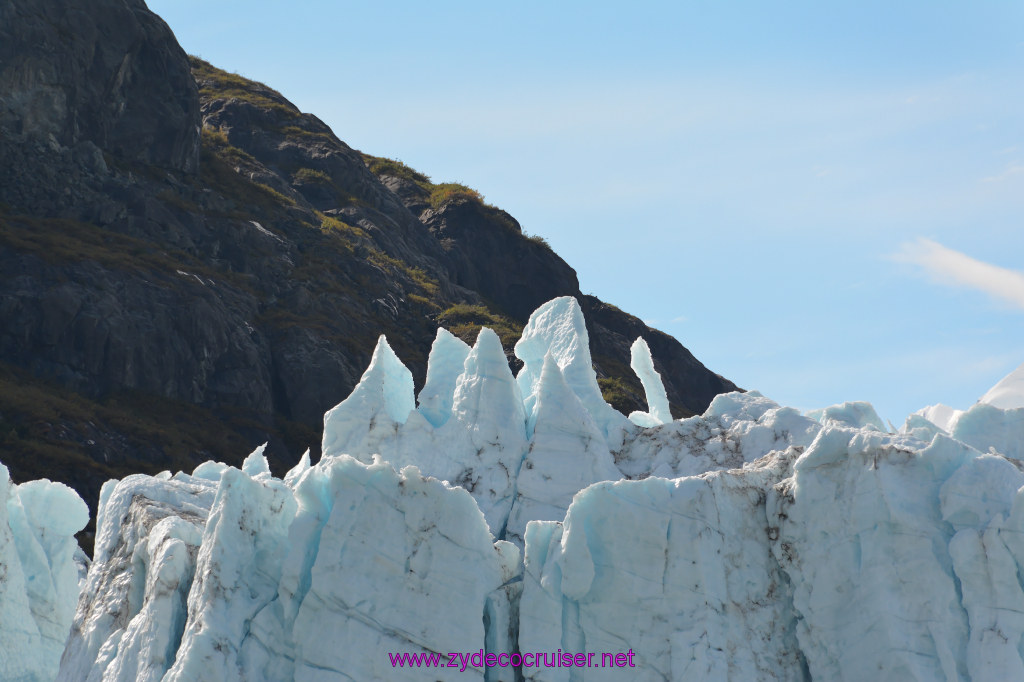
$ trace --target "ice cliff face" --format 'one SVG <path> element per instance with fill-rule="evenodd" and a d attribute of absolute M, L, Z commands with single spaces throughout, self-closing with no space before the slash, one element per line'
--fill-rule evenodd
<path fill-rule="evenodd" d="M 490 640 L 505 651 L 515 644 L 500 629 L 508 630 L 520 553 L 511 543 L 494 541 L 473 498 L 464 490 L 422 475 L 412 466 L 398 472 L 387 463 L 364 464 L 348 456 L 326 457 L 311 468 L 306 460 L 283 480 L 272 478 L 259 451 L 250 458 L 247 471 L 224 467 L 217 482 L 205 477 L 214 470 L 154 478 L 134 476 L 106 486 L 96 555 L 60 667 L 59 680 L 162 680 L 421 679 L 419 670 L 393 671 L 386 652 L 454 651 Z M 440 679 L 467 679 L 457 669 Z M 493 613 L 493 627 L 486 627 L 487 613 Z"/>
<path fill-rule="evenodd" d="M 753 392 L 720 394 L 702 416 L 671 422 L 647 344 L 634 343 L 631 362 L 648 394 L 649 410 L 624 417 L 602 401 L 589 362 L 586 328 L 573 299 L 557 299 L 537 310 L 516 349 L 524 368 L 513 377 L 494 333 L 484 329 L 472 348 L 442 330 L 435 339 L 425 386 L 416 397 L 410 375 L 383 338 L 352 395 L 325 415 L 323 458 L 313 466 L 307 456 L 280 480 L 272 475 L 260 448 L 238 469 L 208 461 L 190 474 L 127 477 L 102 488 L 95 556 L 79 596 L 72 535 L 86 520 L 77 496 L 55 483 L 4 484 L 0 549 L 0 678 L 34 680 L 518 680 L 1024 680 L 1024 451 L 1024 411 L 980 403 L 945 427 L 915 413 L 899 433 L 890 433 L 867 403 L 845 403 L 804 415 Z M 499 665 L 497 654 L 554 662 L 556 652 L 580 653 L 591 668 Z M 430 670 L 397 659 L 398 655 L 436 655 Z M 629 656 L 630 670 L 602 665 L 602 654 Z"/>
<path fill-rule="evenodd" d="M 85 566 L 84 557 L 73 536 L 88 523 L 88 509 L 75 492 L 63 484 L 37 480 L 19 486 L 11 484 L 7 468 L 0 463 L 0 680 L 49 680 L 54 678 L 78 599 L 80 572 Z"/>

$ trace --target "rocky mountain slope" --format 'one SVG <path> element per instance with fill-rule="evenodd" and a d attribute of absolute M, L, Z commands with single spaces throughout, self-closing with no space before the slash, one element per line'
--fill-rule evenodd
<path fill-rule="evenodd" d="M 236 464 L 254 445 L 269 439 L 269 461 L 281 470 L 320 439 L 323 413 L 352 391 L 382 332 L 422 386 L 430 340 L 439 325 L 470 341 L 482 324 L 497 330 L 512 364 L 510 348 L 531 310 L 556 296 L 576 296 L 586 315 L 596 369 L 605 398 L 622 411 L 645 408 L 642 387 L 629 368 L 629 344 L 639 335 L 648 341 L 676 417 L 702 412 L 714 396 L 736 386 L 707 369 L 674 339 L 580 290 L 575 272 L 540 239 L 527 237 L 516 220 L 462 185 L 437 183 L 398 162 L 353 151 L 315 116 L 303 113 L 276 91 L 185 55 L 167 25 L 139 0 L 95 0 L 86 8 L 69 0 L 0 0 L 0 449 L 15 481 L 43 477 L 69 482 L 94 506 L 102 481 L 136 471 L 187 470 L 209 458 Z"/>

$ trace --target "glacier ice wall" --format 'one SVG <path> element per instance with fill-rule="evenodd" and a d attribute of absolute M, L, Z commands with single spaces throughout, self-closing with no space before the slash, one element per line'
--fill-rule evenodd
<path fill-rule="evenodd" d="M 740 473 L 724 472 L 672 480 L 660 478 L 596 484 L 576 497 L 563 523 L 534 522 L 527 529 L 525 585 L 520 605 L 520 648 L 525 651 L 567 650 L 593 652 L 634 651 L 637 669 L 628 671 L 632 680 L 798 680 L 803 678 L 790 586 L 772 553 L 766 530 L 765 491 L 784 469 L 785 456 L 765 466 Z M 570 671 L 539 668 L 523 671 L 530 680 L 570 680 Z M 609 667 L 586 670 L 586 680 L 622 680 L 624 670 Z"/>
<path fill-rule="evenodd" d="M 536 390 L 536 402 L 529 421 L 533 435 L 516 479 L 516 494 L 510 518 L 505 530 L 508 539 L 522 546 L 527 523 L 537 520 L 561 520 L 576 493 L 593 483 L 621 479 L 621 474 L 615 466 L 611 453 L 597 425 L 569 387 L 553 356 L 548 353 Z"/>
<path fill-rule="evenodd" d="M 105 488 L 96 554 L 60 668 L 59 680 L 216 680 L 423 679 L 420 669 L 393 670 L 388 653 L 476 651 L 492 639 L 495 646 L 509 647 L 509 620 L 519 578 L 520 553 L 513 544 L 494 540 L 474 499 L 464 490 L 421 475 L 413 466 L 398 472 L 387 462 L 365 464 L 347 456 L 326 457 L 313 467 L 304 462 L 282 481 L 271 476 L 259 450 L 246 462 L 251 472 L 225 466 L 218 481 L 181 473 L 171 478 L 130 477 Z M 484 670 L 472 666 L 440 672 L 436 679 L 484 679 Z M 494 628 L 484 628 L 490 612 Z"/>
<path fill-rule="evenodd" d="M 187 597 L 191 587 L 195 563 L 209 511 L 218 485 L 207 478 L 179 475 L 173 478 L 132 475 L 120 481 L 108 481 L 102 488 L 99 502 L 94 556 L 78 605 L 57 680 L 160 680 L 173 662 L 185 622 Z M 214 467 L 203 464 L 203 472 Z"/>
<path fill-rule="evenodd" d="M 81 552 L 73 536 L 88 523 L 88 509 L 79 496 L 65 485 L 44 480 L 15 485 L 11 483 L 7 468 L 0 463 L 0 680 L 51 681 L 56 674 L 79 594 L 79 568 L 75 554 Z"/>
<path fill-rule="evenodd" d="M 532 523 L 527 530 L 524 585 L 520 606 L 520 647 L 526 650 L 634 650 L 639 668 L 631 680 L 800 680 L 1024 680 L 1024 591 L 1020 577 L 1024 559 L 1024 468 L 1018 460 L 982 453 L 941 434 L 928 443 L 907 437 L 839 427 L 822 430 L 810 446 L 772 453 L 745 468 L 671 480 L 656 478 L 593 485 L 576 497 L 563 523 Z M 569 680 L 569 672 L 537 669 L 526 679 Z M 589 669 L 586 680 L 618 679 L 618 669 Z"/>
<path fill-rule="evenodd" d="M 967 411 L 923 410 L 891 434 L 868 403 L 843 403 L 804 415 L 754 392 L 719 395 L 701 416 L 672 421 L 647 344 L 635 342 L 630 360 L 648 395 L 649 409 L 626 418 L 602 401 L 592 369 L 583 317 L 573 299 L 556 299 L 535 312 L 516 349 L 524 368 L 513 377 L 496 334 L 483 329 L 472 348 L 443 330 L 435 338 L 425 384 L 416 397 L 410 374 L 381 336 L 365 375 L 350 397 L 326 414 L 322 460 L 312 465 L 307 452 L 293 470 L 276 479 L 259 447 L 237 468 L 209 461 L 191 472 L 109 481 L 101 491 L 95 556 L 79 596 L 71 534 L 84 523 L 76 496 L 55 484 L 2 485 L 0 536 L 0 674 L 3 679 L 116 680 L 612 680 L 1024 680 L 1024 410 L 979 403 Z M 592 667 L 488 666 L 485 654 L 554 655 L 557 651 L 589 655 Z M 440 655 L 440 665 L 461 654 L 454 668 L 396 667 L 395 655 Z M 632 667 L 602 666 L 602 654 L 627 655 Z"/>

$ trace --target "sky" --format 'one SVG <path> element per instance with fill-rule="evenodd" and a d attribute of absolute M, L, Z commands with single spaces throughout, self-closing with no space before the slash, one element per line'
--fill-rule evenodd
<path fill-rule="evenodd" d="M 863 399 L 898 426 L 913 410 L 939 402 L 966 409 L 1024 358 L 1024 2 L 689 2 L 415 2 L 150 0 L 188 53 L 269 85 L 329 125 L 348 145 L 374 155 L 397 158 L 439 182 L 462 181 L 517 218 L 527 233 L 543 236 L 578 273 L 581 288 L 675 336 L 706 366 L 742 386 L 803 410 Z"/>

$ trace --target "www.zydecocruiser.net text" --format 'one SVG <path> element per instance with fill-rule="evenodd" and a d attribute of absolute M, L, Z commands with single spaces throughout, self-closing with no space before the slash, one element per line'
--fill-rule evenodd
<path fill-rule="evenodd" d="M 387 653 L 393 668 L 408 667 L 437 668 L 456 668 L 463 672 L 470 668 L 497 667 L 529 668 L 543 667 L 612 668 L 635 667 L 633 651 L 614 653 L 603 652 L 577 653 L 564 652 L 560 649 L 555 652 L 541 652 L 485 653 L 482 649 L 476 652 L 422 653 Z"/>

